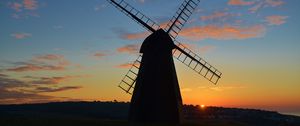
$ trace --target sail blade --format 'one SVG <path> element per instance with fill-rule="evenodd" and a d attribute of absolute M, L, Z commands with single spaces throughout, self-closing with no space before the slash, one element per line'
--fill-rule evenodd
<path fill-rule="evenodd" d="M 181 30 L 184 25 L 192 14 L 195 9 L 198 5 L 200 1 L 201 0 L 185 0 L 181 5 L 175 15 L 176 16 L 173 16 L 169 23 L 167 25 L 165 29 L 173 39 L 175 39 Z"/>
<path fill-rule="evenodd" d="M 146 16 L 123 0 L 106 0 L 110 3 L 126 15 L 135 21 L 139 24 L 147 29 L 148 31 L 153 32 L 159 29 L 160 27 L 159 25 L 155 23 L 155 22 Z"/>
<path fill-rule="evenodd" d="M 118 88 L 119 87 L 127 93 L 132 95 L 134 88 L 135 84 L 139 69 L 142 57 L 142 54 L 140 54 L 137 59 L 133 62 L 131 67 L 127 73 L 123 78 L 119 84 Z"/>
<path fill-rule="evenodd" d="M 221 78 L 222 73 L 219 71 L 214 67 L 201 58 L 189 49 L 187 48 L 183 45 L 176 41 L 175 42 L 175 48 L 173 51 L 173 56 L 178 60 L 183 63 L 190 68 L 207 79 L 208 80 L 215 84 L 217 84 L 218 80 Z"/>

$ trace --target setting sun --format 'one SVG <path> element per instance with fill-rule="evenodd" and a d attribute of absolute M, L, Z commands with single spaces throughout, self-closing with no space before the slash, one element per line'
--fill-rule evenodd
<path fill-rule="evenodd" d="M 205 105 L 201 104 L 203 105 L 200 105 L 201 108 L 205 108 Z"/>

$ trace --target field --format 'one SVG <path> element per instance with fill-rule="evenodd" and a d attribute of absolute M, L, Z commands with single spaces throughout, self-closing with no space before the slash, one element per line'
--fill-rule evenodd
<path fill-rule="evenodd" d="M 29 104 L 17 105 L 0 105 L 0 126 L 71 126 L 142 126 L 173 126 L 176 124 L 160 124 L 156 123 L 148 124 L 132 124 L 127 121 L 129 103 L 119 102 L 62 102 L 58 103 Z M 300 126 L 300 117 L 288 115 L 284 115 L 277 112 L 261 110 L 251 109 L 228 108 L 218 107 L 208 107 L 200 109 L 199 106 L 191 105 L 184 105 L 183 110 L 184 119 L 179 126 Z"/>

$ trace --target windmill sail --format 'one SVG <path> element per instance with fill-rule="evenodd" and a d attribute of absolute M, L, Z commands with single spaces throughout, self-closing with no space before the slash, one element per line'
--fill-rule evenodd
<path fill-rule="evenodd" d="M 106 0 L 110 3 L 126 15 L 131 18 L 142 26 L 146 28 L 148 31 L 153 32 L 159 29 L 161 27 L 149 18 L 133 7 L 123 0 Z"/>
<path fill-rule="evenodd" d="M 138 73 L 142 57 L 142 54 L 140 54 L 137 59 L 133 62 L 131 67 L 127 73 L 123 78 L 119 84 L 119 87 L 127 93 L 131 94 L 132 95 L 134 88 L 134 87 Z"/>
<path fill-rule="evenodd" d="M 173 51 L 173 55 L 176 59 L 180 61 L 193 70 L 207 79 L 216 85 L 221 76 L 223 74 L 214 67 L 201 58 L 189 49 L 183 45 L 176 41 L 175 40 L 176 47 Z"/>
<path fill-rule="evenodd" d="M 175 39 L 180 31 L 184 25 L 188 20 L 197 6 L 199 4 L 200 0 L 185 0 L 181 6 L 180 6 L 178 11 L 176 12 L 175 16 L 173 16 L 169 23 L 167 25 L 165 29 L 168 32 L 172 39 Z"/>

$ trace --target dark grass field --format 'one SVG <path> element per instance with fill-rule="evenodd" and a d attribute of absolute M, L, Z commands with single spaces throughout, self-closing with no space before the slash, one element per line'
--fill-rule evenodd
<path fill-rule="evenodd" d="M 17 105 L 0 105 L 0 126 L 173 126 L 176 124 L 160 124 L 156 123 L 148 124 L 133 124 L 128 122 L 127 119 L 129 103 L 119 102 L 61 102 L 59 103 L 29 104 Z M 300 126 L 300 117 L 288 115 L 284 115 L 277 112 L 268 111 L 251 109 L 225 108 L 219 107 L 207 107 L 204 109 L 200 109 L 199 106 L 189 105 L 184 105 L 183 109 L 184 121 L 178 126 Z"/>
<path fill-rule="evenodd" d="M 176 124 L 161 124 L 157 123 L 141 124 L 132 124 L 125 120 L 111 120 L 95 119 L 73 118 L 75 119 L 67 118 L 1 118 L 0 121 L 0 125 L 3 126 L 141 126 L 139 125 L 146 126 L 173 126 Z M 250 125 L 240 122 L 226 121 L 222 121 L 210 120 L 212 121 L 195 122 L 189 121 L 191 122 L 184 122 L 177 126 L 250 126 Z"/>

